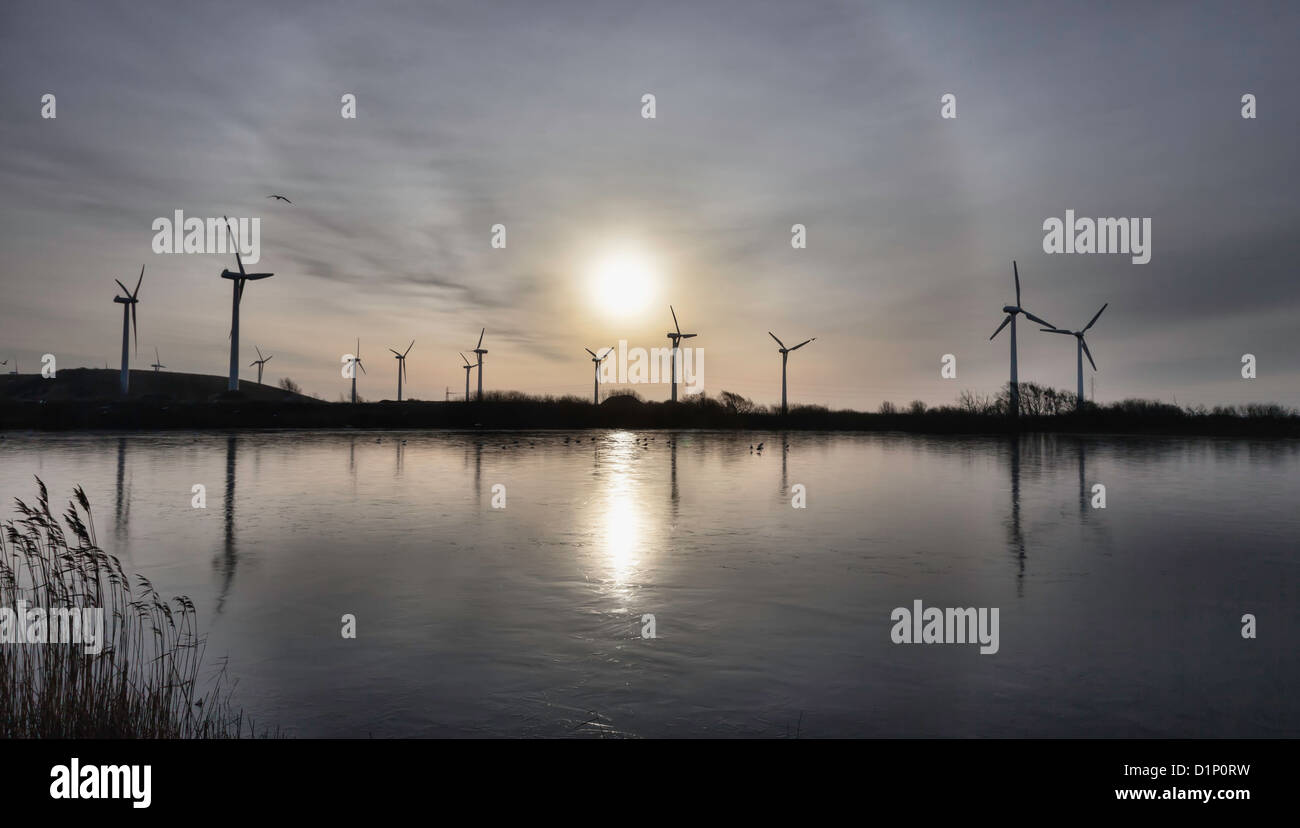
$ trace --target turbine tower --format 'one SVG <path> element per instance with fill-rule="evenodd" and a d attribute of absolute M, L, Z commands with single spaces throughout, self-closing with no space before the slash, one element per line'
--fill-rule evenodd
<path fill-rule="evenodd" d="M 1003 306 L 1003 311 L 1008 314 L 1005 319 L 990 337 L 990 341 L 1005 327 L 1010 324 L 1010 416 L 1017 417 L 1019 413 L 1019 400 L 1017 356 L 1016 316 L 1022 314 L 1031 320 L 1049 328 L 1055 328 L 1053 324 L 1034 315 L 1020 306 L 1020 284 L 1017 264 L 1013 259 L 1013 272 L 1015 281 L 1016 297 L 1016 304 Z"/>
<path fill-rule="evenodd" d="M 389 349 L 395 356 L 398 361 L 398 387 L 397 400 L 402 402 L 402 394 L 403 380 L 405 373 L 405 360 L 407 355 L 413 346 L 414 342 L 413 339 L 405 352 L 400 353 L 391 348 Z"/>
<path fill-rule="evenodd" d="M 464 370 L 466 371 L 465 384 L 465 390 L 464 401 L 466 402 L 470 401 L 470 374 L 475 366 L 472 362 L 471 364 L 462 352 L 460 354 L 465 362 Z"/>
<path fill-rule="evenodd" d="M 362 371 L 367 373 L 362 362 L 359 350 L 359 339 L 358 337 L 355 351 L 352 359 L 351 372 L 351 403 L 355 405 L 357 401 L 356 384 L 356 370 L 359 366 Z"/>
<path fill-rule="evenodd" d="M 477 399 L 482 402 L 483 396 L 483 377 L 482 373 L 483 357 L 489 351 L 481 348 L 482 342 L 485 332 L 485 327 L 481 331 L 480 338 L 476 347 L 472 352 L 477 353 L 478 381 L 478 386 Z"/>
<path fill-rule="evenodd" d="M 160 358 L 157 347 L 156 345 L 155 347 L 156 362 L 150 366 L 154 369 L 155 373 L 157 373 L 163 368 L 168 367 L 160 363 Z"/>
<path fill-rule="evenodd" d="M 787 387 L 786 370 L 789 353 L 802 347 L 812 341 L 815 341 L 815 337 L 810 339 L 790 348 L 786 348 L 781 340 L 769 331 L 769 335 L 778 343 L 780 352 L 782 356 L 782 396 L 781 413 L 783 416 L 787 414 Z"/>
<path fill-rule="evenodd" d="M 232 240 L 239 270 L 238 274 L 223 268 L 220 278 L 229 279 L 233 282 L 231 340 L 229 368 L 228 391 L 237 391 L 239 386 L 239 356 L 239 310 L 245 283 L 250 280 L 258 280 L 272 277 L 274 273 L 246 273 L 238 249 L 238 242 L 230 228 L 228 217 L 224 217 L 228 234 Z"/>
<path fill-rule="evenodd" d="M 129 388 L 129 347 L 130 335 L 134 329 L 136 346 L 138 350 L 138 328 L 136 316 L 136 307 L 144 271 L 143 266 L 134 292 L 129 289 L 118 280 L 114 279 L 126 296 L 115 296 L 113 301 L 123 305 L 123 323 L 120 392 L 123 396 L 127 395 Z"/>
<path fill-rule="evenodd" d="M 1083 375 L 1083 358 L 1085 354 L 1094 371 L 1098 370 L 1086 343 L 1085 336 L 1087 330 L 1091 328 L 1109 304 L 1105 303 L 1086 326 L 1082 330 L 1074 331 L 1052 328 L 1041 328 L 1046 332 L 1061 334 L 1072 335 L 1076 338 L 1077 346 L 1077 389 L 1076 410 L 1082 411 L 1084 406 Z"/>
<path fill-rule="evenodd" d="M 258 369 L 258 376 L 257 383 L 262 385 L 263 371 L 265 363 L 270 361 L 273 357 L 273 355 L 263 357 L 258 346 L 255 345 L 255 349 L 258 354 L 259 359 L 250 363 L 250 367 L 256 365 Z"/>
<path fill-rule="evenodd" d="M 676 332 L 668 332 L 667 336 L 670 340 L 672 344 L 671 375 L 671 401 L 677 402 L 677 379 L 676 375 L 677 357 L 680 340 L 694 337 L 698 335 L 694 333 L 682 334 L 673 308 L 670 304 L 670 311 L 673 316 Z"/>
<path fill-rule="evenodd" d="M 594 404 L 599 406 L 599 372 L 601 363 L 607 358 L 614 349 L 612 346 L 601 356 L 597 356 L 594 352 L 589 349 L 584 348 L 592 357 L 592 361 L 594 364 Z"/>

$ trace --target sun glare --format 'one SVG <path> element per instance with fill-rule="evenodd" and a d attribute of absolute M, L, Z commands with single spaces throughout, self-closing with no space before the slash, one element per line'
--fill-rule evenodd
<path fill-rule="evenodd" d="M 593 293 L 595 304 L 604 311 L 618 315 L 628 315 L 643 309 L 652 297 L 653 286 L 655 275 L 653 266 L 645 255 L 635 250 L 623 249 L 606 256 L 597 263 L 593 275 Z"/>

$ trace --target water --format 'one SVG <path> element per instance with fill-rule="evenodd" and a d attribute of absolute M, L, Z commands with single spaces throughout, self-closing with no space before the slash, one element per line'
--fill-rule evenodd
<path fill-rule="evenodd" d="M 238 703 L 257 720 L 298 736 L 784 736 L 1300 737 L 1298 635 L 1300 443 L 1198 439 L 938 438 L 892 435 L 600 431 L 596 432 L 312 432 L 8 435 L 0 443 L 0 496 L 34 499 L 37 474 L 60 503 L 81 483 L 91 499 L 101 544 L 168 595 L 191 595 L 209 636 L 209 658 L 228 655 Z M 975 645 L 895 645 L 890 612 L 917 599 L 932 607 L 999 607 L 1000 651 L 982 656 Z M 357 617 L 356 640 L 339 635 L 345 612 Z M 1257 616 L 1258 638 L 1240 636 L 1245 612 Z M 191 508 L 194 484 L 206 486 L 207 509 Z M 1106 485 L 1106 509 L 1091 508 L 1096 482 Z M 794 485 L 806 487 L 807 509 L 791 508 Z M 656 639 L 642 638 L 644 614 L 654 614 Z M 495 484 L 505 485 L 506 509 L 492 508 Z"/>

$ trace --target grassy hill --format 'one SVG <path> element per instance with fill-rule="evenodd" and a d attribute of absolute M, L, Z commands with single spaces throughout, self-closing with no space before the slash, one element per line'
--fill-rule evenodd
<path fill-rule="evenodd" d="M 38 374 L 0 375 L 0 401 L 13 402 L 120 401 L 119 384 L 120 370 L 79 368 L 59 370 L 54 378 L 47 379 Z M 206 402 L 226 394 L 226 377 L 148 370 L 131 370 L 128 399 L 185 402 Z M 288 403 L 307 403 L 316 401 L 304 395 L 242 379 L 240 389 L 241 400 Z"/>

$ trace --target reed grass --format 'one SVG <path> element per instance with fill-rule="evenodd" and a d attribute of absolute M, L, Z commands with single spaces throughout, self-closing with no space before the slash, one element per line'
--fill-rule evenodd
<path fill-rule="evenodd" d="M 233 712 L 224 663 L 202 679 L 205 640 L 198 632 L 195 606 L 186 596 L 164 601 L 144 576 L 128 577 L 119 559 L 97 546 L 89 500 L 80 486 L 61 517 L 51 511 L 46 485 L 38 478 L 39 495 L 34 506 L 16 498 L 17 516 L 0 526 L 0 606 L 17 611 L 20 599 L 33 609 L 103 608 L 102 650 L 90 655 L 80 643 L 0 643 L 0 738 L 228 738 L 241 736 L 244 726 L 243 712 Z"/>

